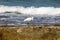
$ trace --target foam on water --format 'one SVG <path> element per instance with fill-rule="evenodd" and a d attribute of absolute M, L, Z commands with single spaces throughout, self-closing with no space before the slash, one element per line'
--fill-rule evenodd
<path fill-rule="evenodd" d="M 53 15 L 60 14 L 60 8 L 48 7 L 40 7 L 36 8 L 38 7 L 32 7 L 34 6 L 29 7 L 17 6 L 8 6 L 0 5 L 0 13 L 3 12 L 10 11 L 11 12 L 15 12 L 15 11 L 25 14 L 44 14 Z"/>

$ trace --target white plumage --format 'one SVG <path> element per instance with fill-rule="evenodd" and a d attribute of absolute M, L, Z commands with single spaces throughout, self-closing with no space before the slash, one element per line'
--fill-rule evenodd
<path fill-rule="evenodd" d="M 32 17 L 28 18 L 27 18 L 23 21 L 25 22 L 29 22 L 34 20 L 34 18 Z"/>

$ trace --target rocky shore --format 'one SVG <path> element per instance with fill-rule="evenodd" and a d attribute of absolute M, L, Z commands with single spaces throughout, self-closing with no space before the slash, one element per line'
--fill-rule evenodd
<path fill-rule="evenodd" d="M 0 40 L 60 40 L 60 26 L 23 26 L 21 27 L 0 27 Z"/>

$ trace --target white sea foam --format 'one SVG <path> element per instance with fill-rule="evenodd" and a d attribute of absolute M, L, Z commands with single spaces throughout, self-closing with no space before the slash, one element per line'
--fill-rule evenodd
<path fill-rule="evenodd" d="M 8 6 L 0 5 L 0 12 L 7 12 L 5 11 L 15 12 L 15 11 L 25 14 L 44 14 L 53 15 L 60 14 L 60 8 L 48 7 L 37 7 L 39 8 L 34 7 L 30 6 L 32 7 L 28 7 L 16 6 Z"/>

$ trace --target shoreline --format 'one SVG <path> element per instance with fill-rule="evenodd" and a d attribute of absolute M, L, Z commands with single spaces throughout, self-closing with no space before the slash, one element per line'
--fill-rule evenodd
<path fill-rule="evenodd" d="M 0 27 L 8 27 L 6 28 L 13 27 L 11 28 L 16 27 L 17 28 L 24 27 L 22 28 L 27 27 L 34 27 L 32 28 L 36 27 L 45 28 L 60 28 L 60 25 L 22 25 L 18 26 L 10 25 L 1 25 Z"/>

